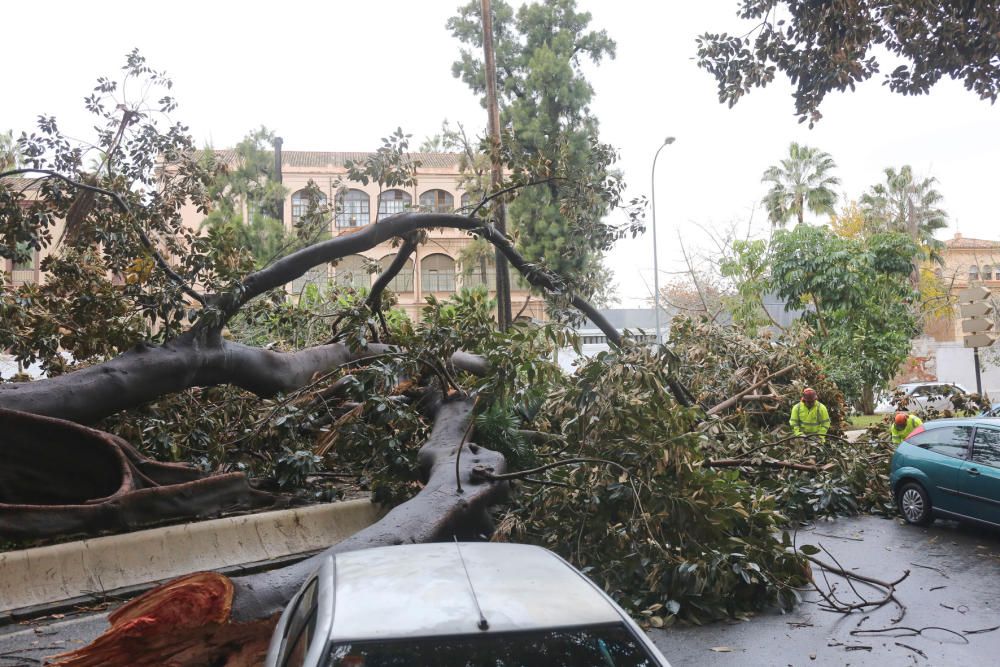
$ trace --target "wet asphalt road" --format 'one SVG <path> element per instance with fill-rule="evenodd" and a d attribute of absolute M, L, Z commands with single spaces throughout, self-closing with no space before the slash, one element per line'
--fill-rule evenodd
<path fill-rule="evenodd" d="M 651 632 L 652 638 L 674 667 L 724 667 L 837 665 L 890 667 L 920 665 L 978 667 L 1000 664 L 1000 630 L 966 635 L 962 632 L 1000 626 L 1000 532 L 939 521 L 925 528 L 902 525 L 896 520 L 867 517 L 819 524 L 798 534 L 798 544 L 823 544 L 845 568 L 883 580 L 895 579 L 907 568 L 911 575 L 897 586 L 897 596 L 907 610 L 898 625 L 920 629 L 931 625 L 959 632 L 962 638 L 941 630 L 926 630 L 922 635 L 902 637 L 850 635 L 852 630 L 887 628 L 899 611 L 892 604 L 875 611 L 844 615 L 818 609 L 815 593 L 804 596 L 807 602 L 788 614 L 764 613 L 744 622 L 721 623 L 700 627 L 681 627 Z M 851 593 L 841 579 L 836 590 L 846 598 Z M 818 567 L 813 574 L 822 583 Z"/>
<path fill-rule="evenodd" d="M 891 605 L 875 611 L 843 615 L 818 609 L 815 594 L 808 594 L 805 603 L 788 614 L 763 613 L 747 621 L 653 631 L 652 638 L 675 667 L 723 667 L 836 665 L 892 667 L 918 665 L 975 667 L 1000 664 L 1000 630 L 959 637 L 940 630 L 929 630 L 919 637 L 851 636 L 851 630 L 889 627 L 898 610 Z M 894 579 L 908 568 L 912 574 L 896 588 L 898 597 L 907 609 L 899 626 L 918 628 L 938 626 L 959 632 L 1000 626 L 1000 533 L 941 521 L 926 528 L 901 525 L 898 521 L 866 517 L 824 523 L 798 532 L 798 543 L 823 544 L 845 567 L 881 579 Z M 80 617 L 47 618 L 33 623 L 0 627 L 0 666 L 39 665 L 42 657 L 84 644 L 106 627 L 105 613 Z M 848 589 L 841 581 L 838 592 Z"/>

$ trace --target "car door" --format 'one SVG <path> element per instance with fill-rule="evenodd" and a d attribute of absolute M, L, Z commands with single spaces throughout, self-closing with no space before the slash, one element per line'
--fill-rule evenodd
<path fill-rule="evenodd" d="M 918 386 L 912 390 L 908 397 L 906 404 L 906 409 L 913 411 L 921 410 L 928 406 L 931 391 L 931 387 L 925 386 Z"/>
<path fill-rule="evenodd" d="M 916 435 L 911 435 L 905 442 L 916 447 L 908 450 L 906 465 L 920 470 L 927 478 L 931 503 L 934 508 L 947 512 L 965 514 L 969 511 L 968 502 L 959 492 L 959 472 L 968 459 L 969 446 L 973 433 L 973 425 L 950 426 L 931 427 Z"/>
<path fill-rule="evenodd" d="M 963 464 L 959 477 L 959 489 L 969 508 L 969 516 L 1000 525 L 1000 428 L 977 426 L 973 442 L 972 459 Z"/>

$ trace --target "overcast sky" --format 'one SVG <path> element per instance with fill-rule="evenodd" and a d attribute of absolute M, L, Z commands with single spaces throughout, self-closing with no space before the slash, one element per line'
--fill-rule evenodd
<path fill-rule="evenodd" d="M 173 118 L 189 125 L 196 140 L 224 148 L 262 124 L 279 132 L 288 150 L 370 151 L 397 125 L 413 135 L 414 147 L 447 119 L 479 132 L 486 116 L 469 90 L 450 73 L 459 46 L 443 26 L 459 4 L 456 0 L 401 0 L 256 3 L 177 0 L 158 4 L 92 0 L 41 4 L 5 3 L 0 129 L 31 130 L 38 113 L 54 114 L 68 133 L 87 138 L 90 121 L 81 104 L 98 75 L 115 76 L 128 50 L 138 46 L 153 67 L 169 71 L 180 106 Z M 645 0 L 580 0 L 579 6 L 593 13 L 592 27 L 606 30 L 618 45 L 617 58 L 588 71 L 596 93 L 592 108 L 600 121 L 603 140 L 619 148 L 630 195 L 650 194 L 652 157 L 666 135 L 678 140 L 661 153 L 656 172 L 657 223 L 661 271 L 678 270 L 677 233 L 694 247 L 708 245 L 701 228 L 721 230 L 736 222 L 744 229 L 753 214 L 757 233 L 765 232 L 765 214 L 756 207 L 766 188 L 759 182 L 762 172 L 785 155 L 794 140 L 828 151 L 836 161 L 844 195 L 854 199 L 880 179 L 884 167 L 910 164 L 919 176 L 935 176 L 952 224 L 940 237 L 949 239 L 956 230 L 969 237 L 1000 238 L 1000 221 L 992 205 L 1000 150 L 1000 110 L 948 80 L 937 85 L 927 97 L 894 96 L 875 79 L 850 94 L 832 94 L 821 107 L 824 118 L 812 131 L 796 121 L 790 87 L 783 81 L 752 93 L 731 110 L 718 102 L 714 78 L 694 66 L 695 36 L 706 31 L 746 32 L 735 14 L 737 0 L 680 3 Z M 621 242 L 609 258 L 624 305 L 636 305 L 652 293 L 652 243 L 649 231 L 643 239 Z"/>

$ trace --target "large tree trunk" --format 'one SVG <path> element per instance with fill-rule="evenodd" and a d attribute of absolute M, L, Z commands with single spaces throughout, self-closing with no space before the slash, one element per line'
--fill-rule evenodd
<path fill-rule="evenodd" d="M 506 470 L 503 455 L 463 441 L 472 418 L 474 399 L 454 398 L 432 408 L 436 415 L 432 434 L 419 453 L 420 466 L 427 483 L 417 496 L 389 512 L 382 520 L 320 554 L 290 567 L 235 579 L 210 572 L 179 579 L 147 593 L 109 616 L 110 627 L 87 646 L 56 656 L 54 664 L 70 667 L 184 666 L 207 665 L 247 666 L 260 664 L 267 649 L 270 634 L 284 605 L 326 556 L 335 553 L 382 546 L 443 540 L 474 538 L 489 530 L 488 507 L 506 499 L 507 484 L 491 482 L 471 473 L 474 467 L 484 467 L 498 474 Z"/>
<path fill-rule="evenodd" d="M 173 521 L 215 517 L 227 512 L 274 509 L 290 505 L 292 498 L 252 489 L 243 473 L 211 475 L 187 465 L 155 462 L 145 457 L 119 437 L 66 421 L 0 408 L 0 537 L 7 539 L 29 539 L 95 535 L 133 530 Z"/>

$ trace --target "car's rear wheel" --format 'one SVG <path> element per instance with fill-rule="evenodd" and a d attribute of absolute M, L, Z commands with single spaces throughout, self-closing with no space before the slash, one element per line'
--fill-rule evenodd
<path fill-rule="evenodd" d="M 931 506 L 929 498 L 925 490 L 918 482 L 907 482 L 900 490 L 898 497 L 898 504 L 900 512 L 905 520 L 909 523 L 917 525 L 923 525 L 929 523 L 931 519 Z"/>

